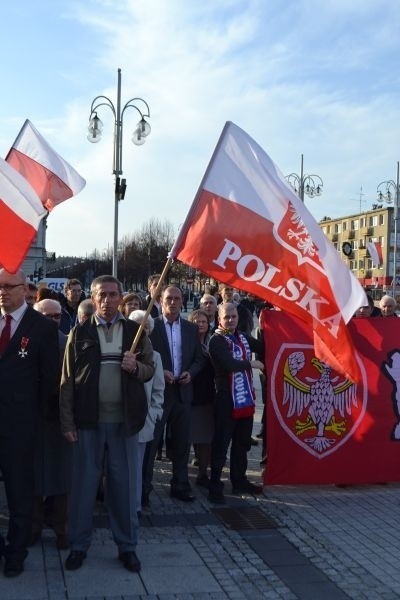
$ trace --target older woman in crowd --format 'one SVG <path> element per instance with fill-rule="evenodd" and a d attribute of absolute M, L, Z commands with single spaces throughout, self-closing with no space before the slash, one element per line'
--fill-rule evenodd
<path fill-rule="evenodd" d="M 71 449 L 61 432 L 59 420 L 58 401 L 58 386 L 54 391 L 52 404 L 40 416 L 35 451 L 35 493 L 32 528 L 30 546 L 34 545 L 40 540 L 43 529 L 46 525 L 53 529 L 56 536 L 56 545 L 58 549 L 67 549 L 68 545 L 66 528 L 67 520 L 67 494 L 70 485 L 71 465 Z M 61 304 L 57 300 L 46 298 L 34 304 L 34 309 L 53 321 L 59 327 L 62 310 Z M 60 356 L 60 378 L 61 376 L 61 367 L 66 344 L 67 336 L 58 329 Z"/>
<path fill-rule="evenodd" d="M 160 354 L 153 350 L 153 359 L 155 367 L 155 371 L 153 377 L 148 381 L 144 385 L 148 403 L 148 412 L 144 426 L 138 435 L 138 462 L 136 488 L 136 509 L 139 516 L 142 509 L 141 497 L 142 499 L 142 473 L 146 467 L 146 446 L 151 444 L 154 436 L 154 429 L 156 422 L 161 419 L 163 413 L 164 391 L 165 386 L 164 373 Z M 145 311 L 141 310 L 134 310 L 129 314 L 129 319 L 141 324 L 145 315 Z M 154 327 L 154 319 L 149 315 L 144 328 L 146 335 L 150 335 Z"/>
<path fill-rule="evenodd" d="M 194 450 L 198 465 L 198 475 L 196 481 L 198 485 L 208 488 L 209 480 L 207 469 L 210 464 L 211 444 L 214 433 L 214 399 L 215 395 L 214 382 L 214 370 L 211 363 L 208 352 L 208 345 L 211 336 L 209 326 L 209 321 L 207 313 L 201 309 L 197 309 L 188 315 L 188 320 L 197 325 L 199 337 L 206 362 L 199 374 L 194 377 L 193 384 L 193 398 L 191 414 L 191 429 L 190 437 Z"/>
<path fill-rule="evenodd" d="M 397 317 L 397 315 L 395 311 L 396 309 L 396 301 L 393 297 L 388 295 L 384 295 L 380 300 L 379 303 L 379 307 L 381 311 L 381 316 L 386 317 Z"/>

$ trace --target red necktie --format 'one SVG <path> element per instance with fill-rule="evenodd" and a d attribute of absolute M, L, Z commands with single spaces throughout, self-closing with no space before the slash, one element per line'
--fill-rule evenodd
<path fill-rule="evenodd" d="M 2 332 L 0 336 L 0 356 L 2 356 L 7 347 L 10 340 L 11 328 L 11 324 L 12 316 L 8 314 L 7 314 L 3 317 L 5 321 L 5 324 L 2 331 Z"/>

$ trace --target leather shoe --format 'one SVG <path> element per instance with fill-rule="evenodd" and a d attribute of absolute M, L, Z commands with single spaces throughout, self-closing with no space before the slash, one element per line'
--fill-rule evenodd
<path fill-rule="evenodd" d="M 126 569 L 132 572 L 140 572 L 141 568 L 141 564 L 135 552 L 133 551 L 129 551 L 127 552 L 123 552 L 119 554 L 118 558 Z"/>
<path fill-rule="evenodd" d="M 221 492 L 209 491 L 208 498 L 209 502 L 213 504 L 217 504 L 222 505 L 226 504 L 226 499 L 223 493 Z"/>
<path fill-rule="evenodd" d="M 86 557 L 86 552 L 82 551 L 71 551 L 65 562 L 65 568 L 68 570 L 75 570 L 80 569 Z"/>
<path fill-rule="evenodd" d="M 172 498 L 175 498 L 180 500 L 184 502 L 193 502 L 196 498 L 188 492 L 179 490 L 174 490 L 172 488 L 170 494 Z"/>
<path fill-rule="evenodd" d="M 238 494 L 245 493 L 250 494 L 259 495 L 263 493 L 263 489 L 262 486 L 259 486 L 254 484 L 249 481 L 245 481 L 240 484 L 232 486 L 232 493 L 234 494 Z"/>
<path fill-rule="evenodd" d="M 68 539 L 66 534 L 57 534 L 56 539 L 56 548 L 59 550 L 65 550 L 69 548 L 69 546 Z"/>
<path fill-rule="evenodd" d="M 32 532 L 28 545 L 28 547 L 31 547 L 35 545 L 41 538 L 41 532 Z"/>
<path fill-rule="evenodd" d="M 205 474 L 202 475 L 197 477 L 196 479 L 196 483 L 197 485 L 208 489 L 209 487 L 210 482 L 209 477 Z"/>
<path fill-rule="evenodd" d="M 7 577 L 15 577 L 20 575 L 24 570 L 24 564 L 22 560 L 14 558 L 6 558 L 4 568 L 4 575 Z"/>

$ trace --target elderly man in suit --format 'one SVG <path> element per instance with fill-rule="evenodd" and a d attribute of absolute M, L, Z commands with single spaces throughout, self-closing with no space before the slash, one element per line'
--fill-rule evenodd
<path fill-rule="evenodd" d="M 4 574 L 8 577 L 18 576 L 23 572 L 29 539 L 31 534 L 34 491 L 34 451 L 39 413 L 51 399 L 58 381 L 59 371 L 59 353 L 57 328 L 55 324 L 28 306 L 25 297 L 27 291 L 26 278 L 22 271 L 12 274 L 0 268 L 0 382 L 0 469 L 3 475 L 9 512 L 9 523 L 7 535 L 8 545 L 0 535 L 0 553 L 5 556 Z"/>
<path fill-rule="evenodd" d="M 160 438 L 166 423 L 171 436 L 172 449 L 172 475 L 170 492 L 171 496 L 186 502 L 194 501 L 188 478 L 188 460 L 190 445 L 189 437 L 191 404 L 193 395 L 192 383 L 193 377 L 199 373 L 205 363 L 199 339 L 197 326 L 181 318 L 182 298 L 181 290 L 174 286 L 168 286 L 163 292 L 161 300 L 162 310 L 162 316 L 155 320 L 153 332 L 150 337 L 154 350 L 160 353 L 163 365 L 165 384 L 163 418 L 155 425 L 154 438 L 149 450 L 149 454 L 145 459 L 147 467 L 143 483 L 142 506 L 149 506 L 149 495 L 152 489 L 152 479 L 155 457 Z"/>

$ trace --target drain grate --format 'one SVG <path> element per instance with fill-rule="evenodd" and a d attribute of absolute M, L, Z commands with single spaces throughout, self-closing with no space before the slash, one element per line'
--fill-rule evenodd
<path fill-rule="evenodd" d="M 226 527 L 235 530 L 258 529 L 270 529 L 277 528 L 277 524 L 270 518 L 258 507 L 246 507 L 242 506 L 239 508 L 214 508 L 210 510 Z"/>

